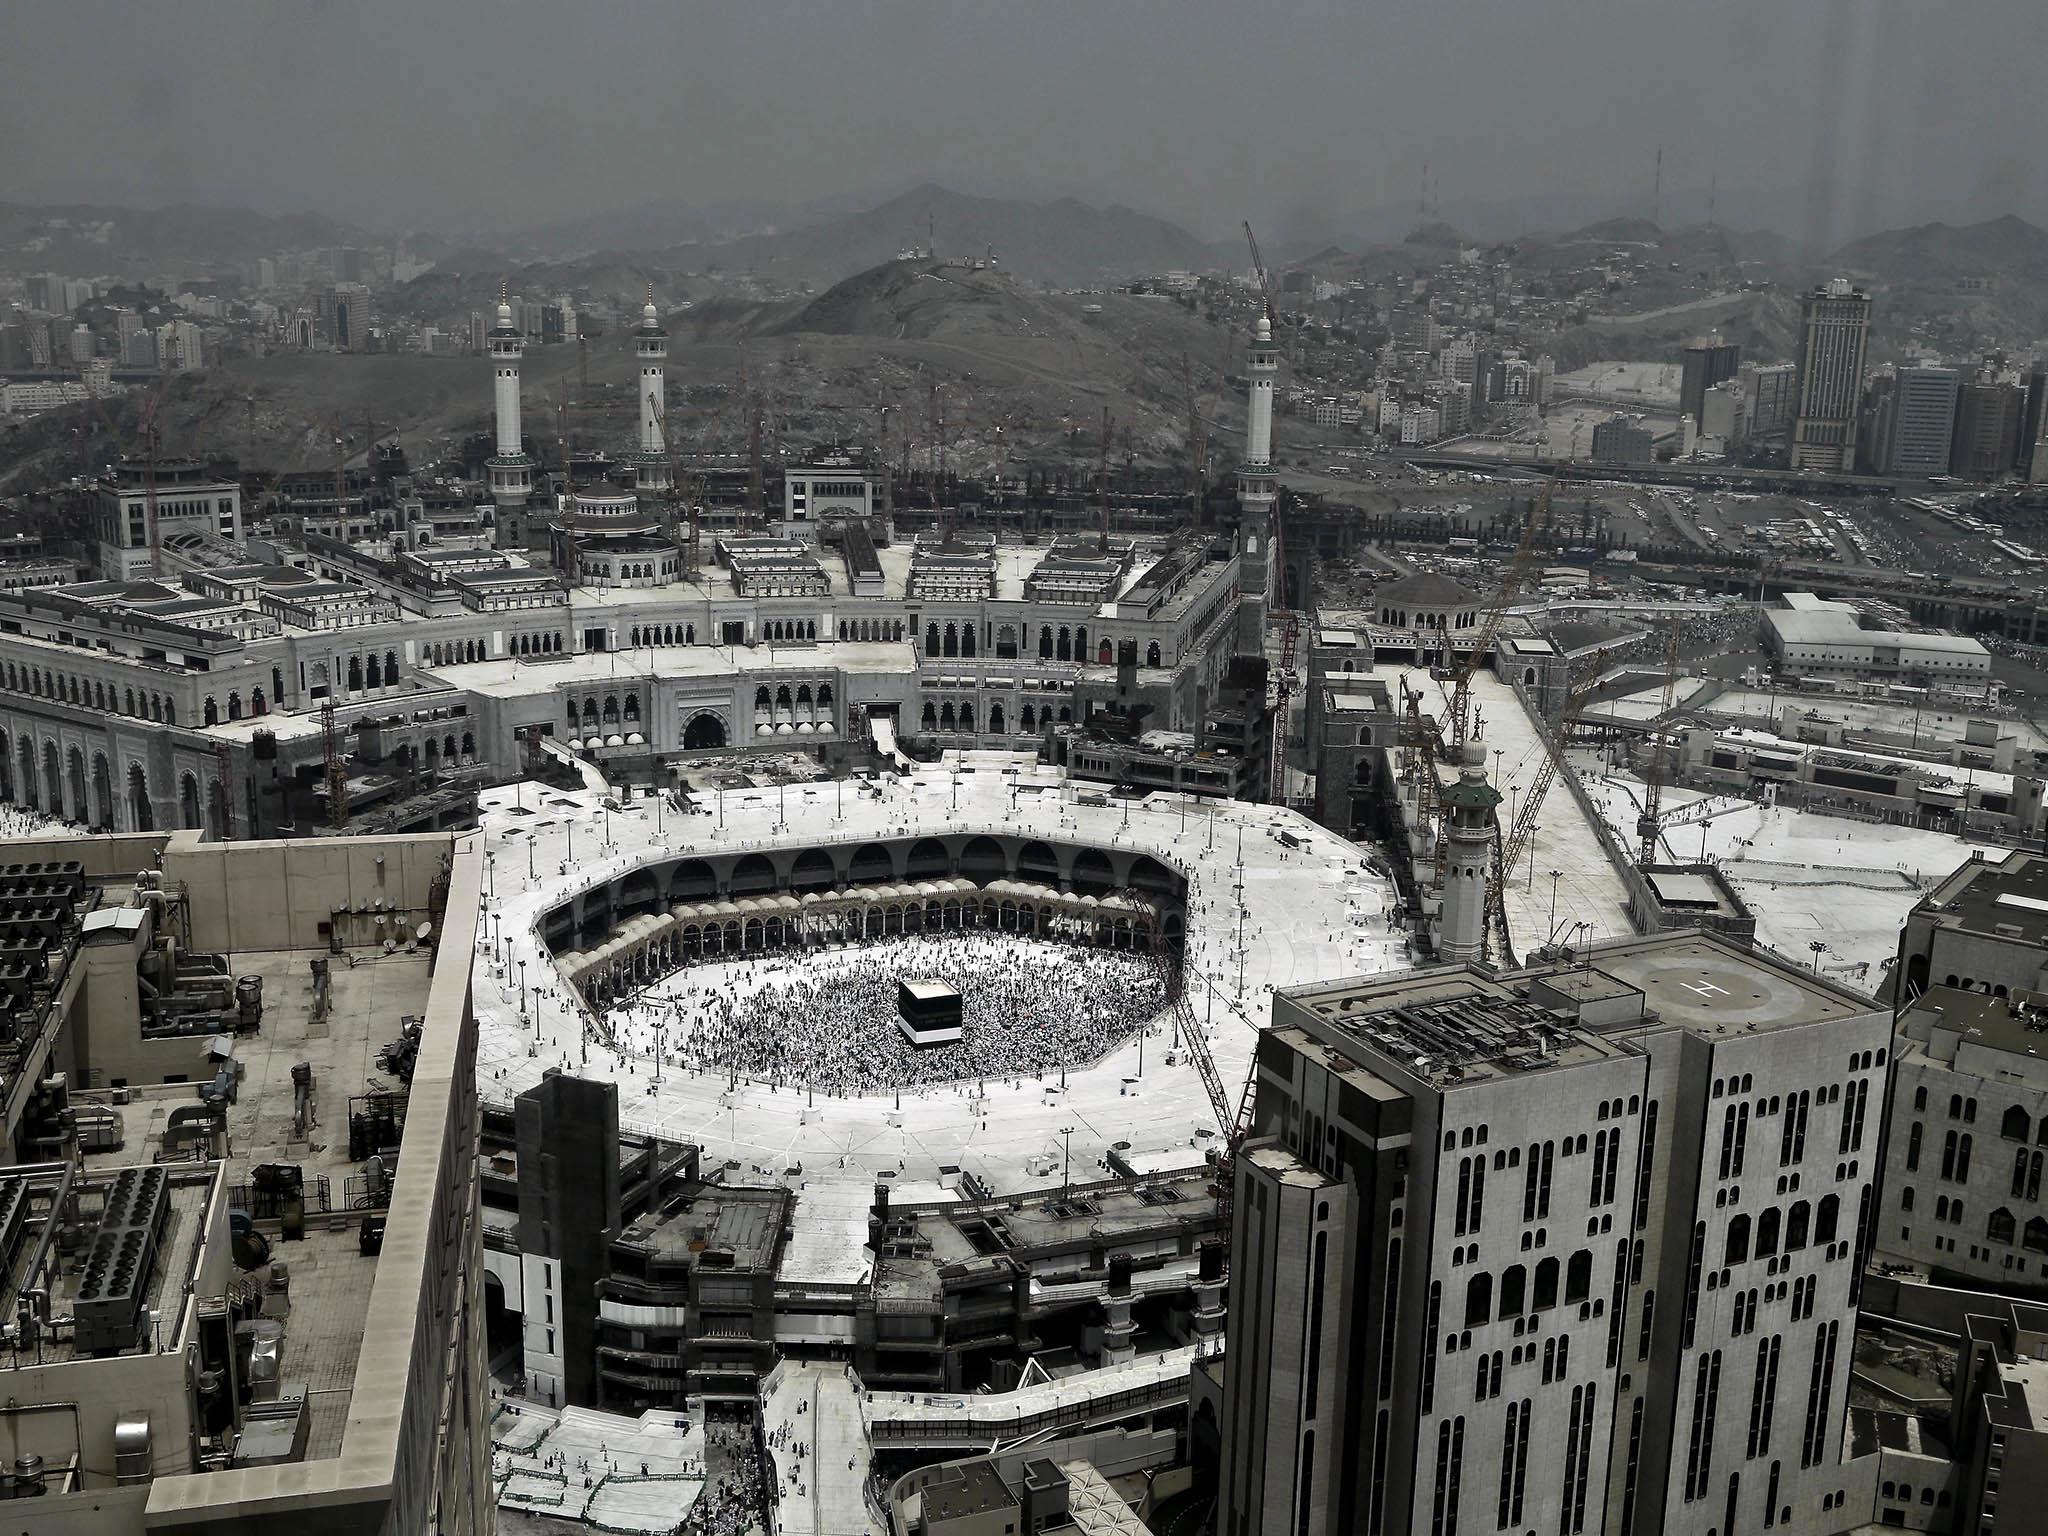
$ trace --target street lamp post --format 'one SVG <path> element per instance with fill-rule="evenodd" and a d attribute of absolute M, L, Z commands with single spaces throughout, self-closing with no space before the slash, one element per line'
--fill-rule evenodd
<path fill-rule="evenodd" d="M 1562 871 L 1554 869 L 1548 872 L 1552 883 L 1548 929 L 1549 936 L 1554 936 L 1556 929 L 1556 910 L 1558 886 Z"/>
<path fill-rule="evenodd" d="M 1072 1125 L 1061 1126 L 1063 1142 L 1062 1198 L 1065 1198 L 1070 1188 L 1071 1136 L 1074 1130 Z"/>

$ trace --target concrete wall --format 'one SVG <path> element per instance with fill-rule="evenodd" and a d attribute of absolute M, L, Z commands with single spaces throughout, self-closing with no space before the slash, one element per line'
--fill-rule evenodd
<path fill-rule="evenodd" d="M 223 1536 L 415 1536 L 486 1536 L 494 1527 L 486 1406 L 475 1082 L 476 1032 L 469 983 L 484 876 L 481 838 L 428 837 L 367 840 L 331 850 L 310 843 L 305 878 L 317 882 L 364 878 L 371 866 L 356 862 L 381 849 L 389 867 L 424 885 L 440 851 L 454 851 L 448 896 L 382 1254 L 377 1267 L 340 1456 L 328 1460 L 160 1479 L 150 1489 L 146 1529 Z M 251 851 L 273 881 L 298 875 L 289 851 L 259 847 Z M 258 914 L 227 914 L 251 933 L 289 932 L 310 908 L 302 902 L 297 915 L 266 926 Z M 234 905 L 261 885 L 236 879 Z M 229 860 L 215 874 L 224 879 L 235 873 Z M 318 897 L 343 887 L 315 884 Z"/>
<path fill-rule="evenodd" d="M 205 951 L 238 952 L 325 947 L 337 912 L 368 914 L 376 901 L 409 917 L 414 928 L 425 912 L 436 880 L 446 874 L 451 844 L 447 834 L 426 834 L 221 844 L 181 836 L 171 839 L 163 860 L 166 880 L 184 885 L 191 897 L 193 947 Z M 343 942 L 371 943 L 375 925 L 357 922 L 358 932 L 343 932 Z M 411 928 L 393 923 L 394 937 L 405 937 Z"/>

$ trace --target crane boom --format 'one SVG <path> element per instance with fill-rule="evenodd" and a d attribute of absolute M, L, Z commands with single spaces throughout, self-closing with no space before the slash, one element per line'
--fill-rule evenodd
<path fill-rule="evenodd" d="M 1503 571 L 1495 597 L 1460 665 L 1450 705 L 1451 745 L 1461 749 L 1468 736 L 1471 682 L 1485 650 L 1494 643 L 1520 579 L 1534 557 L 1538 531 L 1548 523 L 1552 482 L 1547 479 L 1507 567 Z"/>
<path fill-rule="evenodd" d="M 1276 322 L 1276 318 L 1270 278 L 1256 239 L 1249 222 L 1244 220 L 1243 227 L 1250 251 L 1256 278 L 1260 288 L 1267 320 L 1271 323 Z"/>
<path fill-rule="evenodd" d="M 1662 783 L 1666 768 L 1668 736 L 1662 724 L 1674 705 L 1677 676 L 1679 633 L 1675 622 L 1668 633 L 1665 658 L 1665 674 L 1650 766 L 1646 779 L 1643 808 L 1636 825 L 1640 840 L 1639 865 L 1645 867 L 1655 863 L 1660 835 L 1660 807 Z"/>

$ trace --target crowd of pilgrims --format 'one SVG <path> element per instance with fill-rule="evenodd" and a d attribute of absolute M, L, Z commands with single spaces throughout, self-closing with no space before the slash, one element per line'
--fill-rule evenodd
<path fill-rule="evenodd" d="M 964 1080 L 1015 1079 L 1091 1062 L 1169 1006 L 1167 963 L 1153 954 L 1083 948 L 1009 935 L 969 931 L 904 938 L 879 947 L 735 960 L 716 967 L 730 987 L 693 986 L 676 997 L 650 993 L 613 1005 L 605 1020 L 618 1047 L 651 1058 L 658 1037 L 663 1070 L 722 1075 L 848 1097 Z M 898 982 L 907 979 L 936 980 L 961 993 L 964 1039 L 956 1044 L 916 1048 L 898 1029 Z"/>

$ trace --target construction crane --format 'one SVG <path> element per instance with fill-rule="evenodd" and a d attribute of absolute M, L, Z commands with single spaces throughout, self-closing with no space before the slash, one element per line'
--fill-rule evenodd
<path fill-rule="evenodd" d="M 1255 1051 L 1234 1112 L 1203 1032 L 1189 1003 L 1185 969 L 1174 1002 L 1179 1028 L 1211 1105 L 1223 1141 L 1214 1159 L 1217 1172 L 1217 1208 L 1220 1219 L 1228 1224 L 1232 1204 L 1235 1160 L 1250 1130 L 1257 1072 Z"/>
<path fill-rule="evenodd" d="M 139 431 L 145 456 L 145 520 L 151 578 L 160 578 L 162 574 L 162 545 L 157 493 L 158 460 L 160 456 L 161 433 L 157 422 L 163 386 L 160 380 L 147 397 L 142 408 Z"/>
<path fill-rule="evenodd" d="M 1454 753 L 1461 750 L 1468 738 L 1471 683 L 1485 651 L 1494 644 L 1517 586 L 1535 556 L 1539 531 L 1548 524 L 1552 481 L 1546 480 L 1507 566 L 1503 570 L 1495 595 L 1458 669 L 1449 708 L 1450 745 Z"/>
<path fill-rule="evenodd" d="M 1105 404 L 1102 411 L 1101 441 L 1099 447 L 1098 482 L 1101 523 L 1099 538 L 1101 552 L 1107 553 L 1110 546 L 1111 518 L 1108 469 L 1108 455 L 1113 426 L 1113 419 L 1109 406 Z"/>
<path fill-rule="evenodd" d="M 1292 610 L 1282 610 L 1280 614 L 1282 650 L 1275 691 L 1275 709 L 1272 753 L 1269 775 L 1271 803 L 1286 804 L 1286 754 L 1289 702 L 1294 691 L 1296 651 L 1301 627 L 1300 615 Z"/>
<path fill-rule="evenodd" d="M 346 766 L 340 748 L 333 701 L 331 695 L 322 703 L 321 716 L 326 783 L 328 790 L 330 825 L 338 830 L 345 826 L 347 814 Z"/>
<path fill-rule="evenodd" d="M 669 493 L 672 501 L 681 500 L 687 524 L 687 538 L 683 546 L 683 575 L 686 580 L 694 574 L 698 554 L 700 489 L 697 476 L 684 477 L 671 426 L 671 412 L 666 402 L 651 390 L 647 398 L 654 408 L 654 419 L 661 438 L 662 450 L 667 460 L 670 474 Z"/>
<path fill-rule="evenodd" d="M 1569 696 L 1549 737 L 1544 742 L 1545 752 L 1532 781 L 1515 814 L 1514 822 L 1504 841 L 1497 839 L 1495 863 L 1488 893 L 1489 933 L 1496 925 L 1503 936 L 1504 953 L 1506 928 L 1504 893 L 1522 854 L 1534 833 L 1538 813 L 1562 765 L 1564 750 L 1583 710 L 1597 689 L 1604 667 L 1605 651 L 1596 656 L 1587 680 Z"/>
<path fill-rule="evenodd" d="M 1646 868 L 1656 862 L 1660 835 L 1660 801 L 1667 761 L 1668 734 L 1663 723 L 1674 706 L 1678 669 L 1679 630 L 1675 622 L 1668 631 L 1664 662 L 1664 681 L 1659 712 L 1654 727 L 1654 743 L 1646 779 L 1642 810 L 1637 822 L 1637 831 L 1640 839 L 1639 866 Z"/>
<path fill-rule="evenodd" d="M 1261 292 L 1265 316 L 1270 325 L 1277 323 L 1270 279 L 1254 234 L 1248 221 L 1244 221 L 1243 228 L 1249 247 L 1255 275 Z"/>

